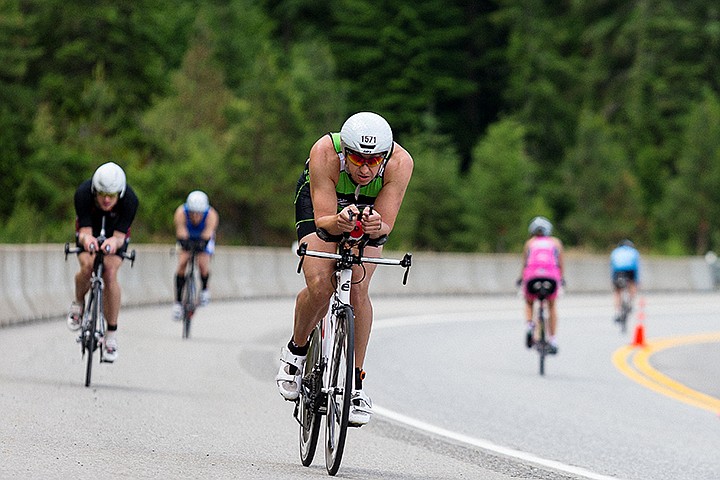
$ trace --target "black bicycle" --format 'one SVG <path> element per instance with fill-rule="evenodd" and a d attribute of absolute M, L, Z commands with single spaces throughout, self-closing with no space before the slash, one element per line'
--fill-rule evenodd
<path fill-rule="evenodd" d="M 93 270 L 90 281 L 91 285 L 85 303 L 85 307 L 82 318 L 80 333 L 76 341 L 81 344 L 81 355 L 86 358 L 85 387 L 90 387 L 94 352 L 102 343 L 105 333 L 105 322 L 103 310 L 103 303 L 104 281 L 102 277 L 104 268 L 103 260 L 108 253 L 101 249 L 94 254 Z M 70 253 L 79 253 L 85 250 L 81 247 L 70 247 L 70 243 L 66 243 L 64 248 L 65 260 Z M 131 268 L 134 263 L 136 253 L 133 249 L 130 253 L 124 251 L 115 253 L 131 261 Z M 105 231 L 105 220 L 103 216 L 101 231 L 97 239 L 98 244 L 102 245 L 106 240 Z M 100 348 L 100 363 L 104 362 L 102 348 Z"/>
<path fill-rule="evenodd" d="M 374 240 L 365 234 L 356 239 L 347 234 L 340 236 L 332 236 L 320 228 L 317 235 L 327 242 L 338 242 L 337 253 L 331 253 L 307 250 L 306 242 L 300 245 L 296 253 L 301 257 L 298 269 L 300 274 L 304 257 L 309 256 L 335 260 L 336 264 L 332 279 L 336 287 L 326 316 L 316 326 L 310 337 L 305 370 L 301 380 L 300 393 L 293 413 L 300 426 L 299 439 L 301 463 L 308 467 L 314 459 L 322 415 L 325 416 L 326 436 L 325 454 L 327 474 L 335 475 L 339 469 L 345 444 L 354 376 L 354 310 L 350 302 L 350 292 L 352 284 L 352 268 L 356 265 L 362 267 L 364 263 L 398 265 L 406 268 L 402 284 L 406 284 L 412 255 L 408 253 L 400 260 L 369 257 L 363 257 L 365 246 L 381 246 L 387 239 L 387 235 Z"/>
<path fill-rule="evenodd" d="M 552 353 L 554 348 L 550 344 L 548 340 L 548 318 L 546 310 L 547 306 L 547 298 L 557 289 L 557 283 L 554 279 L 542 278 L 537 278 L 529 281 L 526 288 L 530 294 L 537 295 L 537 305 L 534 323 L 535 328 L 533 340 L 533 344 L 539 355 L 539 371 L 540 375 L 544 375 L 545 371 L 545 360 L 546 356 Z"/>
<path fill-rule="evenodd" d="M 620 313 L 616 316 L 615 321 L 620 325 L 621 333 L 626 333 L 627 329 L 627 321 L 632 310 L 632 304 L 628 285 L 629 279 L 627 275 L 623 272 L 619 272 L 614 282 L 616 287 L 619 291 L 620 295 Z"/>
<path fill-rule="evenodd" d="M 186 339 L 190 337 L 190 330 L 193 316 L 200 303 L 197 285 L 196 271 L 197 255 L 205 250 L 208 241 L 197 239 L 189 239 L 182 241 L 182 248 L 190 253 L 190 258 L 187 265 L 185 275 L 185 283 L 182 291 L 181 302 L 183 310 L 183 314 L 182 321 L 183 325 L 182 338 Z"/>

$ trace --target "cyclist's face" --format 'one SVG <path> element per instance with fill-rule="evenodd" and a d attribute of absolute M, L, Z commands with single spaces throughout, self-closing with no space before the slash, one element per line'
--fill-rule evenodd
<path fill-rule="evenodd" d="M 99 206 L 103 211 L 110 211 L 117 204 L 119 196 L 117 193 L 97 192 L 96 199 Z"/>
<path fill-rule="evenodd" d="M 193 225 L 197 225 L 201 222 L 203 217 L 203 213 L 201 212 L 189 212 L 189 217 L 190 221 Z"/>
<path fill-rule="evenodd" d="M 355 182 L 360 185 L 366 185 L 374 179 L 381 167 L 382 162 L 377 163 L 373 162 L 364 163 L 359 166 L 355 162 L 348 161 L 346 163 L 348 172 Z M 376 163 L 371 167 L 371 163 Z"/>

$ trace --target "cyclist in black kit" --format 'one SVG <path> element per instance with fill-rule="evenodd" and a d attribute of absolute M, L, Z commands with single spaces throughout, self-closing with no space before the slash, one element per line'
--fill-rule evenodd
<path fill-rule="evenodd" d="M 74 201 L 76 213 L 76 244 L 84 250 L 76 255 L 81 268 L 75 276 L 75 298 L 71 305 L 67 320 L 68 327 L 72 330 L 80 329 L 83 312 L 85 296 L 89 290 L 93 264 L 94 252 L 101 248 L 110 255 L 105 255 L 103 278 L 105 285 L 104 315 L 107 325 L 104 343 L 104 361 L 113 362 L 117 357 L 117 342 L 116 335 L 118 315 L 121 303 L 121 291 L 117 278 L 117 273 L 122 262 L 122 257 L 114 254 L 125 251 L 129 240 L 130 227 L 135 217 L 139 203 L 136 195 L 132 188 L 127 185 L 125 173 L 121 167 L 111 161 L 100 166 L 91 178 L 83 182 L 75 192 Z M 105 220 L 105 241 L 99 246 L 97 238 L 100 234 L 103 216 Z"/>

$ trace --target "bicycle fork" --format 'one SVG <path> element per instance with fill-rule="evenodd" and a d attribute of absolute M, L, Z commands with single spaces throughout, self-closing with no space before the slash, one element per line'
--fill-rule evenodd
<path fill-rule="evenodd" d="M 323 346 L 322 350 L 326 365 L 330 365 L 332 361 L 330 357 L 335 354 L 336 340 L 335 332 L 337 331 L 340 312 L 347 307 L 353 308 L 350 302 L 350 293 L 352 281 L 352 268 L 346 268 L 337 273 L 336 278 L 338 284 L 329 308 L 328 313 L 323 320 Z M 336 388 L 330 389 L 327 387 L 330 383 L 330 369 L 325 369 L 323 377 L 323 393 L 326 395 L 342 395 L 343 392 Z"/>

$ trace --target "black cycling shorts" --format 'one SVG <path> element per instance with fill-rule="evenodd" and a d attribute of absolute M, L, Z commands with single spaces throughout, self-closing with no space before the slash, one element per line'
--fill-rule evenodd
<path fill-rule="evenodd" d="M 613 272 L 612 282 L 614 286 L 618 289 L 623 288 L 628 281 L 635 282 L 636 280 L 636 272 L 633 270 L 622 270 Z"/>
<path fill-rule="evenodd" d="M 310 191 L 309 178 L 309 174 L 307 166 L 303 171 L 297 183 L 295 201 L 295 208 L 296 230 L 298 241 L 309 234 L 316 232 L 316 226 L 314 220 L 314 213 Z"/>

